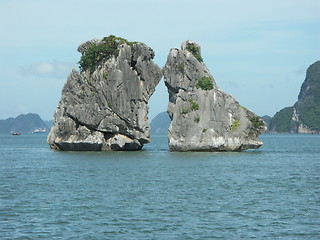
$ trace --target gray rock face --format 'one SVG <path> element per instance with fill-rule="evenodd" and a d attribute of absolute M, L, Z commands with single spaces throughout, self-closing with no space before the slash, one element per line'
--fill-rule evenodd
<path fill-rule="evenodd" d="M 148 102 L 162 76 L 161 70 L 152 60 L 154 56 L 153 50 L 144 44 L 140 43 L 135 43 L 131 45 L 124 43 L 117 47 L 118 54 L 102 61 L 98 63 L 93 73 L 88 70 L 80 72 L 73 69 L 67 80 L 62 92 L 62 96 L 54 116 L 54 124 L 48 137 L 48 143 L 53 149 L 66 150 L 102 150 L 106 151 L 119 150 L 140 150 L 142 146 L 150 141 L 150 130 L 148 120 Z M 101 40 L 94 39 L 80 45 L 78 49 L 82 54 L 86 54 L 87 49 L 93 44 L 100 44 Z"/>
<path fill-rule="evenodd" d="M 207 68 L 202 61 L 200 54 L 200 46 L 192 41 L 187 41 L 182 44 L 181 50 L 177 49 L 171 49 L 164 68 L 165 83 L 168 89 L 169 95 L 169 99 L 168 112 L 171 119 L 168 136 L 169 138 L 169 146 L 171 151 L 239 151 L 254 148 L 259 148 L 263 143 L 258 140 L 258 136 L 266 130 L 265 123 L 255 114 L 242 106 L 230 95 L 218 89 L 214 79 Z"/>

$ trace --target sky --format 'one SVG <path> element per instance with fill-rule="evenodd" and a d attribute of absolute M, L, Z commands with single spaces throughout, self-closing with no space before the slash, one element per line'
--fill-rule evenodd
<path fill-rule="evenodd" d="M 45 120 L 51 120 L 61 96 L 62 89 L 72 68 L 78 69 L 78 61 L 82 55 L 76 49 L 81 43 L 94 38 L 102 38 L 112 34 L 133 41 L 143 42 L 153 49 L 156 55 L 154 60 L 160 67 L 164 66 L 170 48 L 179 48 L 184 40 L 192 40 L 200 44 L 204 62 L 214 77 L 219 88 L 233 96 L 241 104 L 261 116 L 266 115 L 272 116 L 284 107 L 291 106 L 296 102 L 308 66 L 320 59 L 320 0 L 244 0 L 240 1 L 232 0 L 122 0 L 117 1 L 103 0 L 0 0 L 0 120 L 28 113 L 37 113 Z M 168 102 L 168 93 L 162 79 L 149 102 L 149 119 L 166 110 Z"/>

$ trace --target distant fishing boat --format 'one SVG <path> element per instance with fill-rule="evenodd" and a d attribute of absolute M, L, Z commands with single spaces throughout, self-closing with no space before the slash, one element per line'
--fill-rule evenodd
<path fill-rule="evenodd" d="M 12 132 L 12 135 L 21 135 L 21 132 Z"/>

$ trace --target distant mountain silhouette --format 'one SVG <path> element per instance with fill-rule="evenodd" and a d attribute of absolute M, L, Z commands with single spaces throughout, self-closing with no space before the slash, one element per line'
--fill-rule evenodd
<path fill-rule="evenodd" d="M 45 123 L 50 130 L 53 125 L 53 120 L 44 120 Z"/>
<path fill-rule="evenodd" d="M 46 124 L 41 118 L 38 114 L 30 113 L 28 114 L 22 114 L 18 116 L 15 118 L 9 118 L 4 120 L 0 120 L 0 133 L 9 133 L 13 132 L 30 133 L 35 131 L 36 132 L 49 131 L 49 127 Z"/>
<path fill-rule="evenodd" d="M 263 119 L 267 126 L 267 129 L 269 129 L 270 122 L 272 118 L 270 116 L 266 115 L 265 115 L 261 117 Z"/>
<path fill-rule="evenodd" d="M 150 125 L 151 127 L 151 133 L 154 134 L 166 134 L 168 131 L 169 126 L 171 121 L 167 112 L 163 112 L 161 113 L 160 113 L 155 117 L 152 120 Z"/>

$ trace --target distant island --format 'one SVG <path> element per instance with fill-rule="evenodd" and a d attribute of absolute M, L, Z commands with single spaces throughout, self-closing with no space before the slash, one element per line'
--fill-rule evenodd
<path fill-rule="evenodd" d="M 310 66 L 307 70 L 305 79 L 303 83 L 298 97 L 298 101 L 292 106 L 284 108 L 276 113 L 274 117 L 270 119 L 269 129 L 268 127 L 269 132 L 273 132 L 277 133 L 281 132 L 288 133 L 320 133 L 320 61 L 317 61 Z"/>
<path fill-rule="evenodd" d="M 151 128 L 151 134 L 166 134 L 168 133 L 168 129 L 171 121 L 169 116 L 167 112 L 161 112 L 153 118 L 150 124 Z"/>
<path fill-rule="evenodd" d="M 42 120 L 40 116 L 37 114 L 33 113 L 29 113 L 27 114 L 22 114 L 14 118 L 9 118 L 4 120 L 0 120 L 0 133 L 2 133 L 9 134 L 14 132 L 25 133 L 33 133 L 48 132 L 50 129 L 52 125 L 52 121 L 46 121 Z"/>

